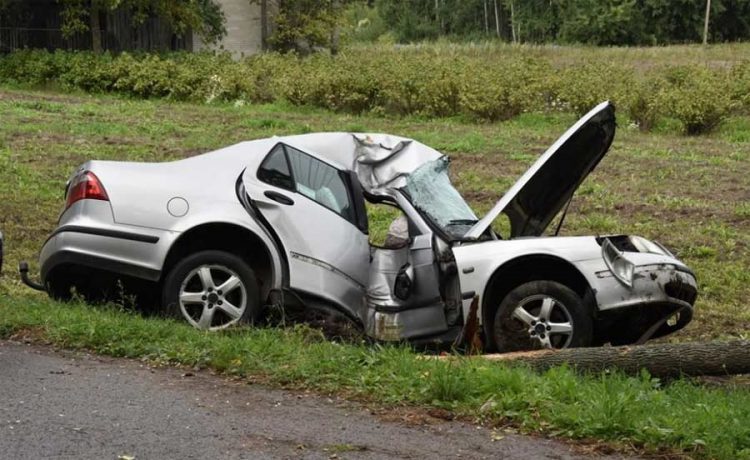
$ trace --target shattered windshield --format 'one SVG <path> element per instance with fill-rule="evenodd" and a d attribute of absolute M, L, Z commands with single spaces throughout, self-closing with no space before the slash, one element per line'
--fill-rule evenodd
<path fill-rule="evenodd" d="M 455 188 L 451 184 L 448 173 L 449 160 L 446 156 L 436 160 L 428 162 L 423 165 L 410 174 L 407 180 L 406 190 L 410 197 L 413 204 L 421 211 L 436 225 L 452 237 L 461 238 L 477 221 L 477 217 Z"/>

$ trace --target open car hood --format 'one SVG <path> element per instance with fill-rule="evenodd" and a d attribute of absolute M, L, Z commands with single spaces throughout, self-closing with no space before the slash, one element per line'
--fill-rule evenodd
<path fill-rule="evenodd" d="M 509 217 L 511 226 L 511 238 L 527 236 L 541 236 L 554 217 L 565 205 L 582 182 L 608 151 L 615 133 L 615 122 L 614 107 L 607 101 L 598 105 L 574 124 L 540 157 L 502 197 L 490 211 L 465 234 L 465 238 L 477 238 L 485 232 L 500 213 L 504 213 Z"/>

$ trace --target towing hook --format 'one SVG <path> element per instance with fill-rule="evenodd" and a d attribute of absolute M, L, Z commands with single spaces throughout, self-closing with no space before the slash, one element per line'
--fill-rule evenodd
<path fill-rule="evenodd" d="M 42 285 L 30 279 L 28 275 L 29 267 L 28 263 L 25 261 L 21 261 L 19 264 L 19 270 L 21 278 L 24 284 L 35 290 L 46 292 L 46 288 Z"/>

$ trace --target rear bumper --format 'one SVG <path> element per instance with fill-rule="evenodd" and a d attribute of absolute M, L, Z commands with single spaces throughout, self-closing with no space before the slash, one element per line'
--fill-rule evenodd
<path fill-rule="evenodd" d="M 46 283 L 56 269 L 68 266 L 80 266 L 134 277 L 156 282 L 161 276 L 161 260 L 173 237 L 167 233 L 158 234 L 153 229 L 139 229 L 135 231 L 93 226 L 66 225 L 58 228 L 48 239 L 41 250 L 40 259 L 40 271 L 42 282 Z"/>

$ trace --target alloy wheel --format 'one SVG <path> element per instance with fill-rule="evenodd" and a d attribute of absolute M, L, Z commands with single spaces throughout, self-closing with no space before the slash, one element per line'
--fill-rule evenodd
<path fill-rule="evenodd" d="M 227 267 L 220 265 L 202 265 L 189 272 L 182 282 L 179 293 L 179 304 L 182 315 L 194 327 L 205 330 L 216 330 L 223 329 L 239 322 L 247 309 L 248 301 L 247 290 L 239 275 Z"/>
<path fill-rule="evenodd" d="M 534 295 L 522 299 L 512 313 L 512 318 L 523 323 L 529 338 L 544 348 L 565 348 L 569 346 L 573 337 L 573 322 L 570 312 L 562 302 L 548 295 Z"/>

